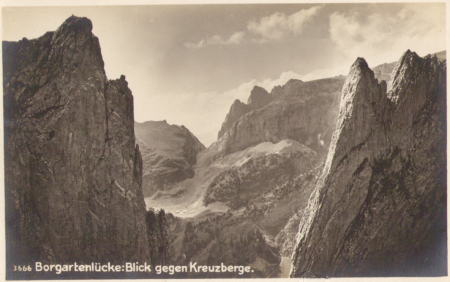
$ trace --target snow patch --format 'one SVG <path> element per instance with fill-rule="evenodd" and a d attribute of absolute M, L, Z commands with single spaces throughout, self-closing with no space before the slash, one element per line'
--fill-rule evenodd
<path fill-rule="evenodd" d="M 254 147 L 249 150 L 249 152 L 254 153 L 265 153 L 266 155 L 271 154 L 276 154 L 280 152 L 284 149 L 292 146 L 293 142 L 292 140 L 283 140 L 279 142 L 275 144 L 274 144 L 270 142 L 265 142 L 261 143 Z"/>

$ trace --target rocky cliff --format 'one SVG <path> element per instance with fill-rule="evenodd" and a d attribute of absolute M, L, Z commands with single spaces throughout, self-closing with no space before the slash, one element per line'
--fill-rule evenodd
<path fill-rule="evenodd" d="M 308 172 L 320 163 L 320 159 L 315 152 L 306 146 L 292 140 L 284 140 L 276 144 L 266 143 L 262 143 L 248 150 L 245 150 L 242 158 L 231 166 L 212 178 L 208 186 L 204 199 L 205 205 L 218 201 L 226 204 L 233 209 L 237 209 L 243 207 L 247 207 L 250 201 L 265 193 L 273 193 L 275 187 L 285 185 L 288 180 L 299 174 L 304 174 Z"/>
<path fill-rule="evenodd" d="M 380 82 L 382 81 L 380 80 L 384 80 L 388 83 L 391 79 L 392 72 L 393 72 L 397 64 L 397 62 L 392 62 L 390 63 L 385 63 L 372 68 L 371 68 L 374 73 L 375 78 Z M 431 55 L 435 55 L 438 59 L 439 60 L 446 60 L 446 51 L 442 51 L 433 54 Z"/>
<path fill-rule="evenodd" d="M 263 88 L 256 86 L 252 89 L 246 105 L 239 100 L 235 100 L 231 107 L 229 112 L 226 117 L 218 134 L 218 139 L 224 135 L 233 125 L 236 121 L 240 119 L 243 115 L 249 112 L 263 107 L 268 104 L 273 100 L 274 96 L 270 94 Z"/>
<path fill-rule="evenodd" d="M 142 163 L 139 147 L 135 145 L 133 107 L 133 97 L 124 76 L 116 80 L 107 80 L 98 39 L 92 33 L 92 24 L 89 19 L 71 16 L 54 32 L 48 32 L 40 38 L 32 40 L 23 39 L 18 42 L 3 42 L 3 62 L 5 153 L 5 181 L 7 269 L 11 270 L 13 265 L 33 264 L 37 261 L 48 263 L 135 262 L 149 261 L 145 219 L 145 207 L 142 191 Z M 24 273 L 28 279 L 37 272 Z"/>
<path fill-rule="evenodd" d="M 331 140 L 331 136 L 338 116 L 337 112 L 339 107 L 339 97 L 346 76 L 337 76 L 337 77 L 305 82 L 300 80 L 292 79 L 282 86 L 275 86 L 269 94 L 265 89 L 255 86 L 251 92 L 246 105 L 238 100 L 233 103 L 218 134 L 218 142 L 216 150 L 222 151 L 230 150 L 233 152 L 238 149 L 222 144 L 233 142 L 220 140 L 228 131 L 233 130 L 234 123 L 238 121 L 246 114 L 269 105 L 274 101 L 279 100 L 285 100 L 287 96 L 304 95 L 306 91 L 309 95 L 316 93 L 333 100 L 331 106 L 328 100 L 323 108 L 326 112 L 331 108 L 331 113 L 324 118 L 330 121 L 326 126 L 325 134 L 317 135 L 316 142 L 323 146 L 316 146 L 315 150 L 319 148 L 321 152 L 326 152 Z M 391 80 L 391 75 L 396 65 L 396 62 L 380 64 L 373 68 L 375 78 L 380 82 L 383 80 L 387 82 Z M 245 132 L 245 130 L 240 132 L 240 139 L 246 139 L 240 147 L 246 148 L 257 142 L 250 137 L 244 135 L 251 134 L 255 132 Z M 270 139 L 279 140 L 278 133 L 271 137 L 273 130 L 266 130 L 267 132 L 263 138 L 252 138 L 263 140 L 260 142 L 270 141 Z M 442 51 L 434 54 L 440 60 L 446 60 L 446 51 Z M 301 118 L 308 117 L 312 122 L 316 122 L 314 116 L 307 113 Z M 307 102 L 306 108 L 316 107 L 315 103 Z M 294 130 L 298 132 L 298 128 L 291 128 L 286 131 Z M 318 126 L 324 127 L 323 123 Z M 283 111 L 282 115 L 287 115 Z M 292 103 L 292 100 L 287 101 Z M 253 129 L 254 123 L 251 128 Z"/>
<path fill-rule="evenodd" d="M 224 123 L 223 121 L 221 129 L 218 133 L 218 139 L 219 139 L 231 128 L 234 123 L 235 122 L 241 118 L 244 114 L 248 113 L 251 109 L 247 104 L 243 103 L 238 99 L 236 99 L 231 106 L 229 112 L 226 117 Z"/>
<path fill-rule="evenodd" d="M 170 125 L 165 121 L 149 121 L 142 123 L 135 123 L 136 142 L 139 144 L 143 160 L 143 190 L 145 196 L 151 196 L 155 191 L 168 189 L 175 184 L 188 178 L 192 178 L 195 175 L 193 167 L 197 161 L 197 154 L 205 149 L 204 145 L 184 126 Z"/>
<path fill-rule="evenodd" d="M 268 104 L 274 99 L 273 95 L 269 94 L 265 89 L 258 86 L 255 86 L 252 90 L 248 99 L 247 103 L 250 108 L 250 109 L 255 110 L 263 107 Z"/>
<path fill-rule="evenodd" d="M 359 276 L 426 276 L 447 275 L 446 246 L 446 121 L 446 63 L 430 56 L 421 58 L 408 50 L 398 61 L 388 88 L 384 82 L 378 83 L 364 59 L 358 58 L 351 68 L 344 87 L 341 100 L 339 118 L 325 166 L 300 223 L 296 246 L 292 257 L 293 265 L 291 272 L 292 277 Z M 430 250 L 438 251 L 430 254 Z"/>
<path fill-rule="evenodd" d="M 285 139 L 291 139 L 306 145 L 320 153 L 326 153 L 331 140 L 332 133 L 335 127 L 338 115 L 338 106 L 340 94 L 344 81 L 343 77 L 337 77 L 305 82 L 298 80 L 290 80 L 283 86 L 275 87 L 270 94 L 256 87 L 250 96 L 248 105 L 237 102 L 234 103 L 222 127 L 221 133 L 223 134 L 218 141 L 212 144 L 204 155 L 209 155 L 211 159 L 251 147 L 263 142 L 269 142 L 276 143 Z M 262 97 L 258 102 L 254 102 L 256 97 Z M 256 104 L 259 108 L 253 109 L 252 104 Z"/>

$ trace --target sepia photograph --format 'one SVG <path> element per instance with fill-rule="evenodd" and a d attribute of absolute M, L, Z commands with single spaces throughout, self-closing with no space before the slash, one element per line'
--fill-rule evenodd
<path fill-rule="evenodd" d="M 337 3 L 275 2 L 180 2 L 138 1 L 90 2 L 49 1 L 34 5 L 16 1 L 3 1 L 1 15 L 2 34 L 3 122 L 3 244 L 2 280 L 159 279 L 293 278 L 297 279 L 399 277 L 448 278 L 447 199 L 447 127 L 446 22 L 447 2 Z"/>

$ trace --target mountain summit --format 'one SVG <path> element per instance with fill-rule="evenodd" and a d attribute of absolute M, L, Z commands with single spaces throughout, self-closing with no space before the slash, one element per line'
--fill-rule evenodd
<path fill-rule="evenodd" d="M 219 133 L 219 139 L 209 147 L 205 153 L 210 155 L 212 159 L 251 147 L 263 142 L 269 142 L 276 143 L 285 139 L 291 139 L 306 145 L 321 153 L 326 153 L 331 140 L 331 136 L 338 116 L 338 104 L 341 90 L 344 82 L 344 78 L 329 78 L 319 80 L 304 82 L 292 79 L 283 86 L 274 87 L 270 94 L 262 88 L 255 86 L 250 95 L 247 105 L 237 100 L 232 105 Z"/>
<path fill-rule="evenodd" d="M 352 66 L 343 89 L 338 123 L 335 130 L 325 166 L 300 223 L 296 246 L 294 251 L 291 275 L 295 277 L 358 276 L 428 276 L 447 275 L 446 255 L 441 255 L 446 241 L 446 63 L 439 60 L 429 55 L 423 58 L 408 50 L 399 60 L 393 72 L 388 89 L 383 81 L 379 84 L 364 59 L 358 58 Z"/>
<path fill-rule="evenodd" d="M 15 280 L 23 274 L 26 279 L 40 277 L 38 272 L 11 272 L 14 265 L 33 264 L 37 262 L 59 264 L 78 262 L 82 263 L 101 262 L 122 263 L 126 261 L 139 262 L 150 261 L 145 218 L 146 210 L 142 192 L 142 162 L 139 146 L 135 146 L 133 106 L 133 97 L 124 76 L 115 80 L 107 80 L 98 38 L 92 34 L 92 24 L 89 19 L 71 16 L 54 32 L 48 32 L 41 37 L 31 40 L 25 38 L 18 42 L 3 42 L 3 63 L 5 138 L 5 189 L 7 261 L 8 277 Z"/>
<path fill-rule="evenodd" d="M 185 126 L 170 125 L 165 121 L 149 121 L 142 123 L 135 122 L 135 126 L 136 142 L 139 144 L 144 164 L 143 179 L 143 186 L 144 196 L 150 196 L 154 193 L 160 190 L 168 190 L 174 185 L 179 182 L 194 176 L 194 171 L 193 167 L 197 161 L 197 154 L 206 148 Z"/>

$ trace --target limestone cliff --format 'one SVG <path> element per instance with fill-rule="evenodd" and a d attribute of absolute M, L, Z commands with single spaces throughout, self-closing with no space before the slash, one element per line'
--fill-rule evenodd
<path fill-rule="evenodd" d="M 285 140 L 274 145 L 270 143 L 262 143 L 248 150 L 243 151 L 245 158 L 241 159 L 230 167 L 211 179 L 205 194 L 204 203 L 206 205 L 218 201 L 226 204 L 231 208 L 236 209 L 247 206 L 251 199 L 253 199 L 265 193 L 273 192 L 274 187 L 281 186 L 297 175 L 307 173 L 321 162 L 316 152 L 304 145 L 292 140 Z M 277 148 L 275 152 L 271 152 L 264 148 Z"/>
<path fill-rule="evenodd" d="M 248 99 L 247 103 L 249 107 L 253 110 L 261 108 L 268 104 L 272 101 L 274 97 L 270 94 L 263 88 L 256 86 L 252 89 L 252 90 Z"/>
<path fill-rule="evenodd" d="M 149 261 L 145 219 L 145 207 L 142 191 L 142 163 L 139 147 L 135 145 L 133 107 L 133 97 L 124 76 L 119 79 L 107 81 L 98 38 L 92 34 L 92 24 L 89 19 L 71 16 L 54 32 L 48 32 L 43 36 L 33 40 L 24 39 L 18 42 L 3 42 L 3 62 L 5 153 L 5 179 L 7 270 L 12 269 L 13 264 L 33 264 L 37 261 L 45 263 L 81 263 L 102 262 Z M 36 272 L 30 272 L 23 275 L 36 275 Z"/>
<path fill-rule="evenodd" d="M 238 118 L 219 140 L 211 145 L 203 155 L 214 158 L 245 149 L 263 142 L 269 142 L 276 143 L 282 140 L 291 139 L 306 145 L 317 152 L 326 154 L 338 116 L 338 105 L 344 79 L 337 77 L 305 82 L 298 80 L 290 80 L 284 86 L 276 87 L 272 90 L 272 100 L 266 99 L 260 99 L 268 103 L 262 107 L 255 109 L 242 107 L 242 112 L 248 111 Z M 235 102 L 226 120 L 227 127 L 231 123 L 229 117 L 238 108 Z M 231 121 L 235 120 L 240 115 L 236 114 Z"/>
<path fill-rule="evenodd" d="M 378 83 L 364 59 L 358 58 L 351 69 L 344 86 L 341 100 L 339 118 L 325 166 L 300 223 L 296 246 L 293 254 L 291 276 L 315 277 L 336 276 L 425 276 L 447 275 L 446 247 L 446 63 L 430 56 L 421 58 L 408 50 L 398 61 L 387 90 L 384 82 Z M 440 259 L 436 252 L 430 255 L 429 250 L 438 250 L 445 253 Z"/>
<path fill-rule="evenodd" d="M 239 99 L 235 100 L 231 107 L 229 112 L 226 117 L 218 134 L 218 139 L 224 135 L 233 125 L 236 121 L 240 119 L 243 115 L 253 110 L 261 108 L 270 103 L 273 99 L 273 95 L 269 94 L 265 89 L 257 86 L 255 86 L 252 90 L 248 99 L 247 104 L 242 103 Z"/>
<path fill-rule="evenodd" d="M 170 125 L 165 121 L 149 121 L 142 123 L 135 122 L 135 126 L 136 142 L 139 144 L 143 160 L 143 190 L 145 196 L 151 196 L 155 191 L 168 189 L 175 184 L 186 179 L 193 177 L 195 173 L 193 167 L 197 161 L 197 154 L 205 149 L 204 145 L 184 126 Z"/>
<path fill-rule="evenodd" d="M 235 121 L 236 122 L 241 117 L 252 109 L 246 104 L 241 102 L 240 100 L 236 99 L 233 103 L 230 108 L 230 110 L 226 117 L 224 123 L 223 121 L 221 129 L 218 133 L 218 139 L 223 136 L 223 134 L 229 130 Z"/>

